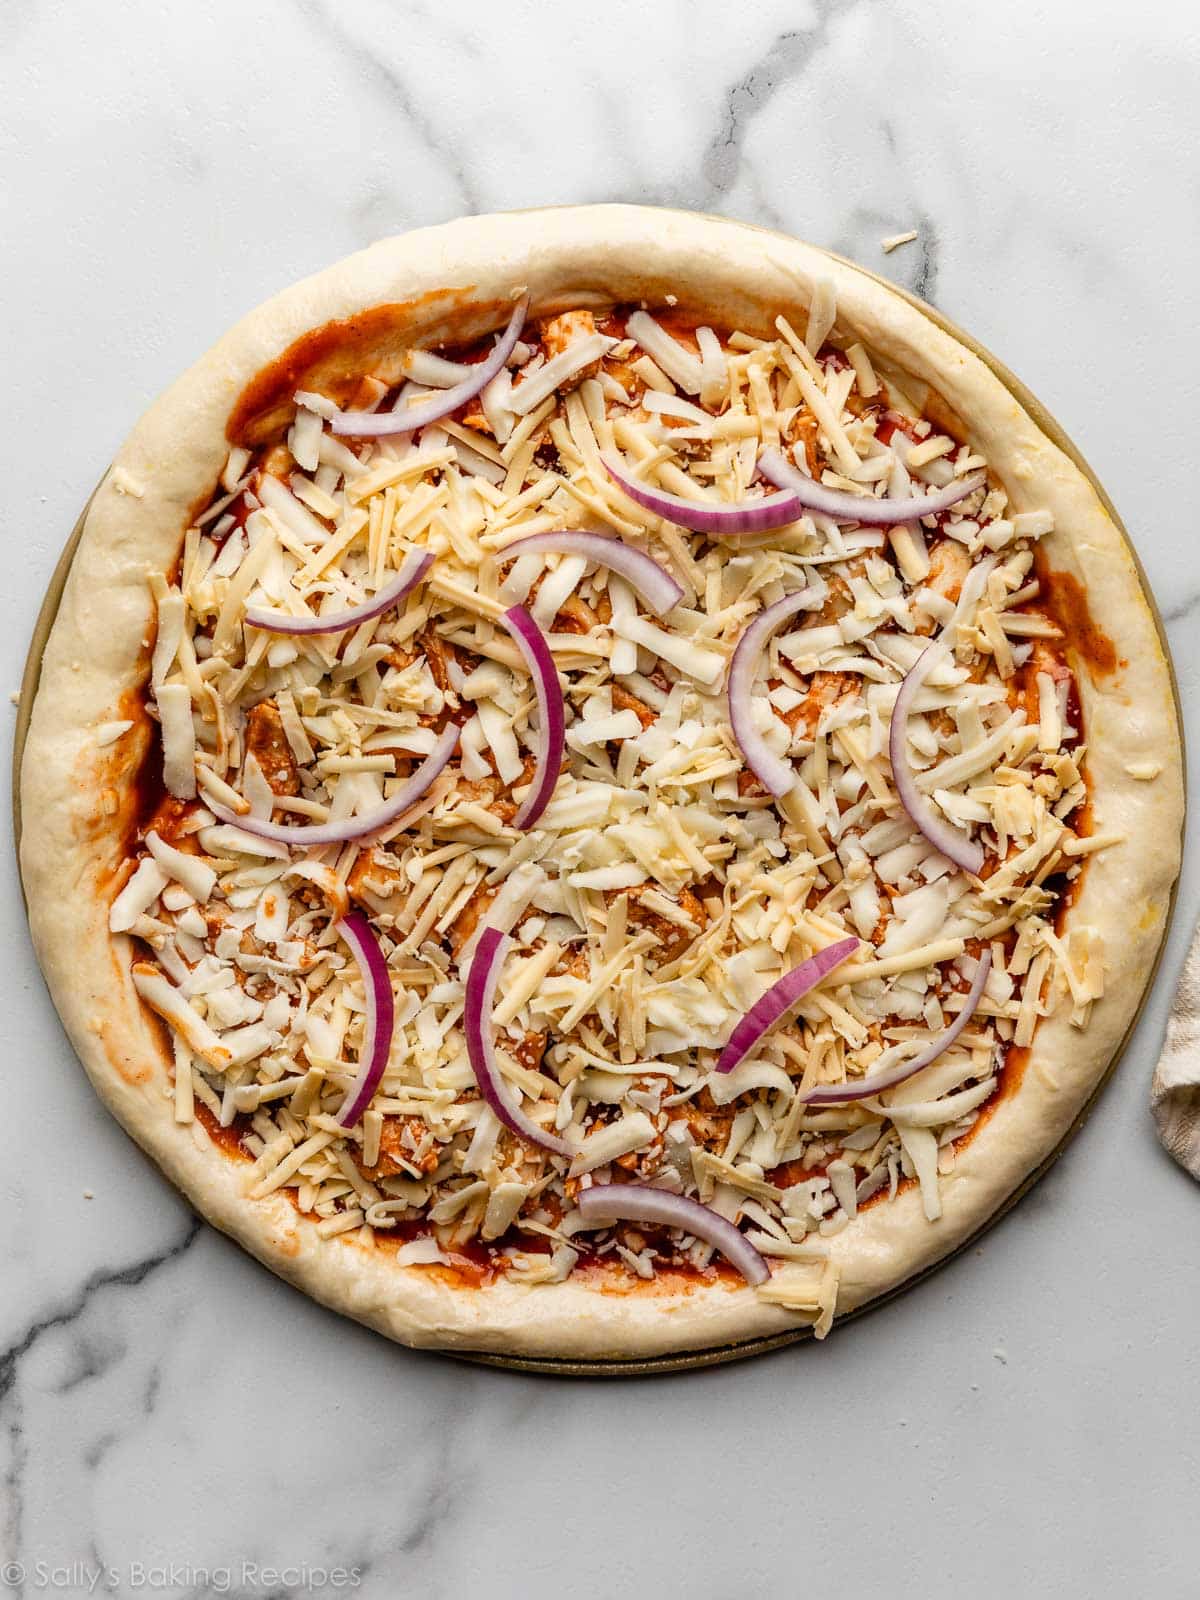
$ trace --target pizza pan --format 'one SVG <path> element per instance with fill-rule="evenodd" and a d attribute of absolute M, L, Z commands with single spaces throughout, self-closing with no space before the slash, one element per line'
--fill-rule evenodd
<path fill-rule="evenodd" d="M 1047 436 L 1083 472 L 1126 544 L 1153 614 L 1170 675 L 1181 746 L 1185 739 L 1177 676 L 1162 618 L 1130 535 L 1102 484 L 1074 442 L 1026 385 L 987 349 L 939 310 L 888 279 L 833 251 L 823 253 L 874 280 L 905 300 L 984 362 Z M 814 1338 L 810 1326 L 710 1349 L 651 1358 L 567 1360 L 476 1352 L 443 1351 L 463 1362 L 531 1374 L 573 1377 L 620 1377 L 661 1375 L 714 1367 L 775 1351 Z M 921 1282 L 971 1246 L 1018 1203 L 1054 1163 L 1087 1120 L 1128 1045 L 1152 989 L 1174 913 L 1178 882 L 1172 887 L 1164 933 L 1140 1005 L 1098 1084 L 1056 1148 L 978 1229 L 941 1260 L 840 1320 L 838 1325 L 869 1312 Z M 15 841 L 19 847 L 21 828 L 20 778 L 22 758 L 41 670 L 42 656 L 55 618 L 92 497 L 88 498 L 54 570 L 36 621 L 22 677 L 14 737 L 12 800 Z M 770 238 L 787 238 L 779 232 L 743 223 Z"/>

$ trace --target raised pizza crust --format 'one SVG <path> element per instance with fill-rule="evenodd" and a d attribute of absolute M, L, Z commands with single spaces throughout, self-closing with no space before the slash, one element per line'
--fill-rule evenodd
<path fill-rule="evenodd" d="M 321 1236 L 281 1193 L 253 1202 L 245 1194 L 245 1168 L 173 1118 L 169 1049 L 130 983 L 131 942 L 107 931 L 113 878 L 125 858 L 134 784 L 149 735 L 145 723 L 111 749 L 97 744 L 96 726 L 135 712 L 154 624 L 146 571 L 171 569 L 194 505 L 211 490 L 226 458 L 228 417 L 250 381 L 311 329 L 387 304 L 374 350 L 473 337 L 497 325 L 497 305 L 527 286 L 535 314 L 562 307 L 678 296 L 680 306 L 753 331 L 768 330 L 777 311 L 798 318 L 820 277 L 834 280 L 839 344 L 860 340 L 909 391 L 926 383 L 957 416 L 1018 509 L 1049 509 L 1056 529 L 1042 544 L 1050 563 L 1077 576 L 1119 659 L 1108 674 L 1073 659 L 1087 728 L 1094 831 L 1120 833 L 1124 841 L 1091 858 L 1068 917 L 1110 936 L 1119 953 L 1085 1029 L 1072 1028 L 1067 1007 L 1041 1022 L 1019 1087 L 990 1109 L 942 1185 L 944 1216 L 929 1223 L 914 1185 L 829 1240 L 843 1314 L 898 1286 L 967 1240 L 1048 1157 L 1085 1104 L 1137 1013 L 1161 943 L 1179 858 L 1183 804 L 1180 741 L 1168 662 L 1130 550 L 1085 475 L 1051 442 L 989 367 L 906 299 L 855 268 L 790 239 L 716 218 L 636 207 L 601 206 L 467 219 L 383 242 L 289 289 L 245 318 L 151 408 L 126 442 L 93 501 L 45 657 L 22 768 L 22 868 L 35 944 L 55 1002 L 88 1073 L 113 1112 L 206 1217 L 311 1296 L 408 1344 L 564 1357 L 641 1356 L 713 1346 L 792 1328 L 812 1318 L 765 1303 L 731 1280 L 646 1283 L 589 1272 L 530 1288 L 504 1279 L 466 1290 L 426 1267 L 397 1265 L 391 1253 Z"/>

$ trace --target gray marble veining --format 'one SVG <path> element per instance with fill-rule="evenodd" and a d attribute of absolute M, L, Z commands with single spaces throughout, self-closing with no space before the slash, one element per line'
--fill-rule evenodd
<path fill-rule="evenodd" d="M 826 1342 L 748 1367 L 633 1384 L 546 1383 L 404 1352 L 306 1302 L 197 1221 L 99 1108 L 60 1033 L 26 944 L 12 860 L 3 863 L 5 1158 L 0 1179 L 0 1591 L 187 1595 L 569 1596 L 888 1592 L 900 1598 L 953 1592 L 1180 1596 L 1194 1592 L 1196 1432 L 1184 1421 L 1200 1375 L 1192 1324 L 1200 1306 L 1199 1195 L 1155 1146 L 1144 1102 L 1150 1065 L 1200 885 L 1189 856 L 1163 977 L 1121 1071 L 1069 1154 L 1004 1224 L 926 1286 Z M 1016 369 L 1074 434 L 1125 515 L 1164 611 L 1189 719 L 1200 679 L 1199 594 L 1189 491 L 1194 444 L 1200 40 L 1192 7 L 1156 0 L 1137 7 L 981 0 L 767 0 L 741 9 L 703 0 L 605 6 L 308 0 L 166 8 L 141 0 L 110 8 L 42 0 L 0 8 L 0 135 L 7 202 L 0 255 L 11 315 L 4 402 L 6 540 L 20 554 L 0 595 L 8 687 L 16 687 L 32 618 L 62 540 L 111 451 L 150 397 L 247 308 L 279 286 L 385 233 L 472 211 L 611 197 L 716 210 L 824 242 L 932 299 Z M 886 257 L 879 239 L 911 227 L 919 240 Z"/>

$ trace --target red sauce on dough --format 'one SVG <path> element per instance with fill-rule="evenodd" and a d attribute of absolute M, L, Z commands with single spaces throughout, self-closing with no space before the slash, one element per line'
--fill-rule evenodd
<path fill-rule="evenodd" d="M 515 1248 L 529 1255 L 548 1255 L 553 1247 L 549 1239 L 513 1228 L 496 1240 L 486 1242 L 477 1238 L 458 1244 L 442 1247 L 450 1262 L 421 1264 L 423 1270 L 456 1287 L 480 1287 L 503 1275 L 503 1252 Z M 672 1286 L 708 1284 L 726 1279 L 741 1282 L 740 1274 L 721 1258 L 715 1256 L 708 1267 L 699 1269 L 686 1262 L 672 1262 L 658 1267 L 655 1281 L 640 1279 L 628 1272 L 628 1290 L 639 1284 L 643 1290 L 664 1292 Z M 612 1251 L 599 1252 L 589 1247 L 588 1236 L 580 1235 L 571 1242 L 580 1255 L 572 1274 L 610 1275 L 615 1269 L 622 1277 L 601 1287 L 614 1292 L 624 1292 L 625 1263 Z M 400 1220 L 394 1227 L 377 1232 L 375 1248 L 396 1250 L 407 1242 L 431 1236 L 434 1230 L 424 1218 Z M 675 1251 L 664 1229 L 634 1224 L 618 1225 L 624 1243 L 629 1232 L 635 1232 L 662 1257 L 670 1258 Z"/>
<path fill-rule="evenodd" d="M 1036 607 L 1051 617 L 1063 631 L 1067 655 L 1073 651 L 1088 665 L 1094 676 L 1106 676 L 1115 672 L 1121 664 L 1112 641 L 1092 616 L 1084 586 L 1072 573 L 1051 568 L 1040 547 L 1036 550 L 1034 571 L 1041 587 L 1041 594 Z"/>
<path fill-rule="evenodd" d="M 247 1161 L 252 1159 L 250 1153 L 243 1144 L 239 1124 L 244 1119 L 236 1118 L 234 1124 L 223 1128 L 208 1106 L 198 1100 L 194 1104 L 194 1114 L 196 1119 L 204 1128 L 214 1143 L 228 1156 Z M 287 1190 L 290 1195 L 295 1196 L 296 1190 Z"/>
<path fill-rule="evenodd" d="M 482 309 L 473 299 L 473 287 L 432 291 L 413 300 L 374 306 L 347 318 L 333 320 L 300 336 L 246 385 L 231 411 L 225 432 L 230 442 L 254 447 L 279 436 L 291 420 L 295 389 L 312 387 L 338 401 L 345 401 L 366 374 L 391 386 L 402 381 L 401 358 L 416 330 L 432 333 L 428 342 L 444 348 L 453 336 L 452 322 L 468 309 L 477 317 Z M 493 309 L 498 317 L 504 308 L 499 301 Z"/>

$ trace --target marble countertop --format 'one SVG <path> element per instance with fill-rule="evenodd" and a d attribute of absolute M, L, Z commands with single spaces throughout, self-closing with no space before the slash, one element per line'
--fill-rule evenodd
<path fill-rule="evenodd" d="M 5 1154 L 0 1182 L 0 1590 L 266 1596 L 349 1590 L 374 1597 L 845 1594 L 1194 1595 L 1198 1443 L 1190 1412 L 1200 1378 L 1200 1194 L 1157 1148 L 1147 1110 L 1148 1078 L 1200 887 L 1192 852 L 1161 978 L 1123 1065 L 1084 1132 L 1034 1192 L 975 1248 L 893 1305 L 811 1345 L 744 1366 L 640 1383 L 533 1380 L 405 1352 L 307 1302 L 197 1221 L 100 1108 L 62 1037 L 27 943 L 11 856 L 3 857 Z M 1038 0 L 765 0 L 742 8 L 701 0 L 431 5 L 365 0 L 101 6 L 45 0 L 0 8 L 0 142 L 7 192 L 0 262 L 11 311 L 2 405 L 10 577 L 1 590 L 3 682 L 15 688 L 40 595 L 86 494 L 147 400 L 244 311 L 285 283 L 384 234 L 469 211 L 612 198 L 699 207 L 786 229 L 858 258 L 932 299 L 1018 371 L 1080 443 L 1126 518 L 1163 609 L 1190 719 L 1200 672 L 1200 576 L 1187 486 L 1193 473 L 1200 41 L 1193 9 L 1169 0 L 1048 6 Z M 885 258 L 880 238 L 912 227 L 920 239 Z"/>

